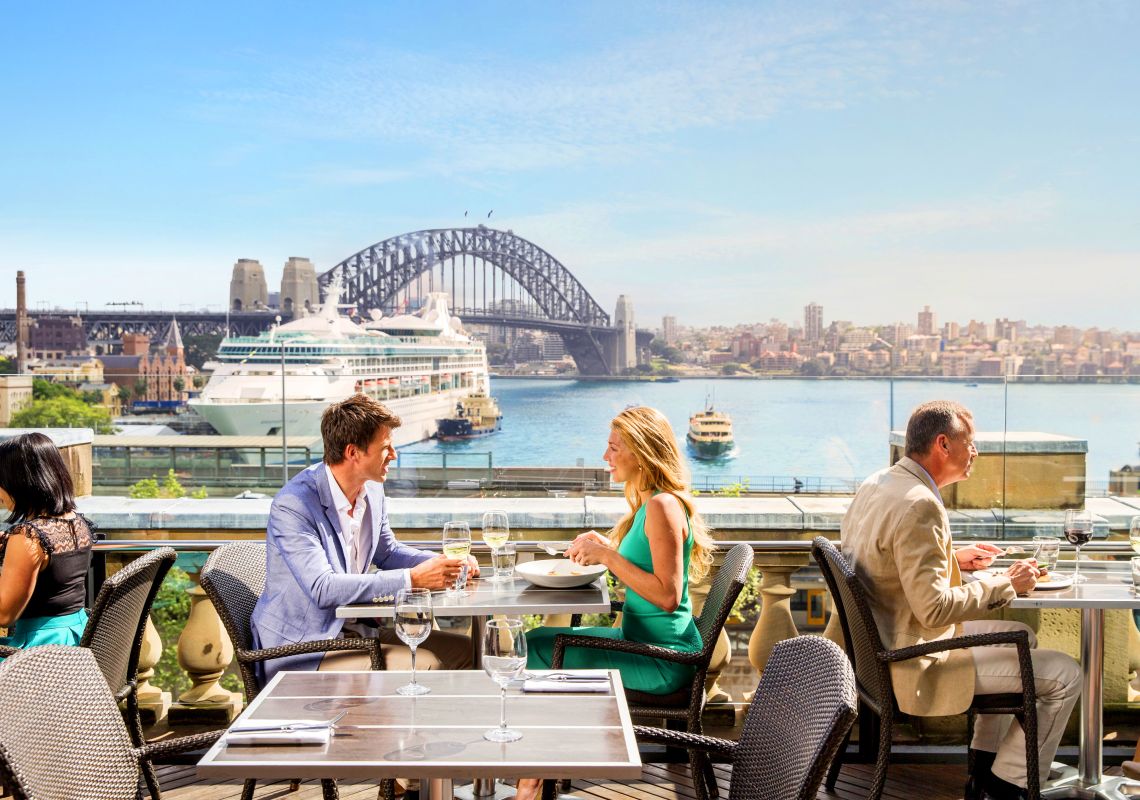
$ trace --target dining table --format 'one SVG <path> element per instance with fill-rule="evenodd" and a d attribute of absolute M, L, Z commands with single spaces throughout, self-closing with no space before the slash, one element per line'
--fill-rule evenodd
<path fill-rule="evenodd" d="M 321 672 L 282 671 L 277 674 L 197 764 L 198 776 L 208 779 L 254 779 L 262 780 L 419 778 L 422 792 L 431 800 L 451 800 L 456 778 L 605 778 L 625 781 L 640 776 L 642 766 L 620 676 L 616 670 L 576 670 L 574 676 L 590 676 L 590 691 L 578 691 L 574 683 L 561 692 L 527 692 L 514 683 L 506 694 L 506 722 L 523 736 L 516 741 L 501 743 L 485 740 L 482 734 L 500 723 L 500 687 L 482 671 L 421 671 L 417 680 L 431 690 L 428 694 L 406 697 L 395 691 L 409 680 L 410 673 L 397 671 Z M 320 726 L 336 720 L 326 741 L 314 744 L 270 744 L 260 741 L 242 743 L 240 729 L 256 728 L 263 719 L 269 727 L 288 721 L 295 726 Z"/>
<path fill-rule="evenodd" d="M 1140 595 L 1134 587 L 1130 564 L 1126 562 L 1081 561 L 1080 574 L 1087 577 L 1087 582 L 1056 589 L 1039 588 L 1014 600 L 1010 607 L 1030 609 L 1079 609 L 1081 614 L 1080 633 L 1080 663 L 1083 680 L 1079 724 L 1078 768 L 1076 773 L 1043 786 L 1042 797 L 1051 799 L 1066 798 L 1117 800 L 1140 795 L 1140 782 L 1118 777 L 1106 777 L 1103 772 L 1103 701 L 1104 623 L 1106 610 L 1132 610 L 1140 607 Z"/>

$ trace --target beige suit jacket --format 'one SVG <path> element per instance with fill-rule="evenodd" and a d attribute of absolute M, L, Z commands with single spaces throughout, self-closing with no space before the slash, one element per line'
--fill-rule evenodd
<path fill-rule="evenodd" d="M 841 525 L 842 551 L 865 587 L 885 648 L 894 649 L 961 635 L 960 622 L 977 619 L 1011 602 L 1016 595 L 1007 576 L 995 575 L 963 585 L 959 568 L 953 553 L 948 515 L 924 470 L 915 461 L 904 457 L 894 466 L 874 474 L 861 485 Z M 943 716 L 964 712 L 974 694 L 975 671 L 970 650 L 953 650 L 890 665 L 898 707 L 905 713 L 923 716 Z"/>

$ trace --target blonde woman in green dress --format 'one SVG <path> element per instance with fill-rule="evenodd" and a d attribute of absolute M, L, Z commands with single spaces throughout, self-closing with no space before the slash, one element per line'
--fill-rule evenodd
<path fill-rule="evenodd" d="M 621 627 L 539 628 L 528 632 L 528 669 L 550 669 L 554 637 L 565 633 L 622 639 L 661 646 L 684 652 L 699 651 L 702 643 L 692 615 L 689 582 L 701 580 L 708 572 L 713 558 L 711 539 L 687 492 L 688 472 L 672 429 L 664 415 L 655 409 L 644 406 L 627 408 L 613 420 L 604 458 L 615 481 L 622 483 L 630 510 L 606 536 L 592 531 L 577 536 L 565 555 L 579 565 L 603 564 L 626 588 Z M 607 668 L 620 670 L 624 686 L 637 691 L 666 694 L 683 688 L 692 677 L 693 667 L 633 654 L 568 648 L 562 666 L 566 668 Z M 524 780 L 519 782 L 519 800 L 531 798 L 540 790 L 541 781 Z"/>

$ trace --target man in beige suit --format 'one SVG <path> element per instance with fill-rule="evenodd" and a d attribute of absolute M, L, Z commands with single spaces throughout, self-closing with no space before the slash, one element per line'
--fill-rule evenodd
<path fill-rule="evenodd" d="M 842 522 L 842 549 L 868 591 L 874 615 L 886 647 L 893 649 L 966 634 L 1029 628 L 1014 622 L 980 620 L 988 613 L 1008 605 L 1015 595 L 1033 589 L 1038 573 L 1033 560 L 1016 561 L 1005 573 L 962 584 L 961 571 L 988 567 L 998 549 L 986 544 L 953 550 L 948 516 L 939 489 L 968 477 L 976 452 L 972 414 L 960 404 L 937 400 L 918 407 L 908 421 L 905 457 L 893 466 L 869 477 L 861 486 Z M 890 665 L 897 702 L 903 713 L 922 716 L 945 716 L 964 712 L 974 695 L 1021 691 L 1016 650 L 1009 646 L 950 651 Z M 966 798 L 1024 798 L 1026 782 L 1025 741 L 1020 726 L 1009 717 L 980 715 L 973 739 L 976 768 L 966 788 Z M 1032 653 L 1036 685 L 1041 778 L 1045 778 L 1068 718 L 1080 694 L 1079 666 L 1071 657 L 1056 651 L 1036 650 Z"/>

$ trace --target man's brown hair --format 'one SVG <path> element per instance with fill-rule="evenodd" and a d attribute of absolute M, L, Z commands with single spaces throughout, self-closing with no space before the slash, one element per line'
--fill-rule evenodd
<path fill-rule="evenodd" d="M 344 400 L 330 405 L 322 414 L 321 430 L 324 446 L 324 462 L 329 465 L 340 464 L 345 458 L 345 449 L 351 443 L 363 450 L 367 449 L 381 427 L 395 429 L 401 425 L 401 419 L 383 404 L 363 394 L 355 394 Z"/>
<path fill-rule="evenodd" d="M 909 419 L 906 432 L 905 454 L 909 457 L 916 455 L 922 456 L 928 453 L 940 434 L 952 437 L 960 433 L 965 423 L 972 423 L 973 419 L 972 413 L 965 406 L 952 401 L 938 400 L 925 403 L 916 408 Z"/>

